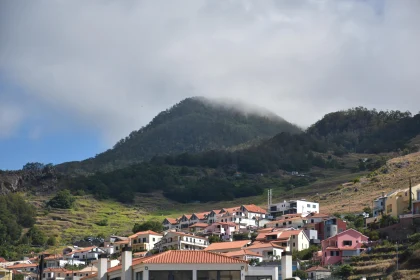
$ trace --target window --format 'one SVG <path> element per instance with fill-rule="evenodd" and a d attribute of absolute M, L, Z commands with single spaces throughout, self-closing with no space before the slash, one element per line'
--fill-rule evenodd
<path fill-rule="evenodd" d="M 307 207 L 310 208 L 310 204 L 307 204 Z"/>
<path fill-rule="evenodd" d="M 295 247 L 295 242 L 293 242 L 293 247 Z"/>
<path fill-rule="evenodd" d="M 58 277 L 61 277 L 61 273 L 58 273 Z"/>
<path fill-rule="evenodd" d="M 136 275 L 136 279 L 134 280 L 143 280 L 143 272 L 141 271 L 142 272 L 137 272 Z"/>
<path fill-rule="evenodd" d="M 314 219 L 311 219 L 311 223 L 314 223 Z"/>
<path fill-rule="evenodd" d="M 48 278 L 51 278 L 51 273 L 48 273 Z"/>
<path fill-rule="evenodd" d="M 336 251 L 336 256 L 339 256 L 339 251 Z"/>
<path fill-rule="evenodd" d="M 330 251 L 330 256 L 334 256 L 334 251 Z"/>
<path fill-rule="evenodd" d="M 45 273 L 43 273 L 43 278 L 45 278 Z"/>
<path fill-rule="evenodd" d="M 145 237 L 144 239 L 143 237 L 143 243 L 146 243 L 147 242 Z"/>
<path fill-rule="evenodd" d="M 325 257 L 327 257 L 327 253 L 325 251 L 324 256 Z"/>
<path fill-rule="evenodd" d="M 155 239 L 155 238 L 152 239 L 154 243 Z"/>
<path fill-rule="evenodd" d="M 316 207 L 315 203 L 312 207 L 312 208 L 316 208 Z"/>
<path fill-rule="evenodd" d="M 352 246 L 352 241 L 350 240 L 344 240 L 343 243 L 344 246 Z"/>
<path fill-rule="evenodd" d="M 170 279 L 173 280 L 192 280 L 192 271 L 190 270 L 186 271 L 179 270 L 177 271 L 149 271 L 149 279 L 152 280 Z M 232 278 L 235 279 L 240 279 L 240 275 L 239 278 Z M 201 279 L 205 279 L 206 278 L 201 278 Z"/>
<path fill-rule="evenodd" d="M 290 221 L 287 223 L 292 224 L 292 222 Z"/>

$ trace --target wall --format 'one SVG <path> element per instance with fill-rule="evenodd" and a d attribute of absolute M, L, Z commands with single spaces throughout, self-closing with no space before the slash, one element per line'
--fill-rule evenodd
<path fill-rule="evenodd" d="M 245 272 L 245 276 L 271 276 L 272 278 L 272 280 L 278 280 L 278 267 L 272 266 L 274 267 L 255 267 L 249 266 L 248 269 L 249 270 Z"/>

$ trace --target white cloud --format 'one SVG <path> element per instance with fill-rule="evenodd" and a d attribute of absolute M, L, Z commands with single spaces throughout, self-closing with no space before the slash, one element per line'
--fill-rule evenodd
<path fill-rule="evenodd" d="M 234 1 L 190 0 L 180 1 L 40 1 L 18 1 L 2 2 L 0 9 L 0 71 L 10 81 L 18 85 L 38 100 L 67 111 L 77 120 L 100 129 L 110 143 L 147 123 L 160 111 L 188 96 L 227 97 L 237 99 L 268 108 L 286 119 L 301 125 L 309 125 L 329 111 L 360 105 L 382 109 L 397 109 L 418 111 L 420 81 L 419 77 L 420 45 L 420 1 L 407 1 Z"/>
<path fill-rule="evenodd" d="M 21 123 L 23 119 L 24 115 L 20 108 L 17 107 L 13 105 L 4 103 L 0 103 L 0 139 L 5 138 L 11 137 L 16 131 Z"/>

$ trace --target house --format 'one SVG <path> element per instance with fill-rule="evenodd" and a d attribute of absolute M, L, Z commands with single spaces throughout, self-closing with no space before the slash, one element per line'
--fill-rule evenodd
<path fill-rule="evenodd" d="M 368 237 L 353 229 L 349 229 L 336 235 L 326 239 L 321 242 L 322 252 L 322 258 L 321 265 L 329 265 L 338 264 L 343 262 L 343 260 L 349 259 L 354 256 L 359 256 L 364 249 L 362 245 L 368 241 Z"/>
<path fill-rule="evenodd" d="M 204 229 L 203 233 L 205 234 L 218 235 L 221 239 L 225 241 L 233 239 L 232 238 L 234 233 L 237 232 L 236 228 L 236 224 L 232 222 L 217 222 L 210 225 L 209 225 Z"/>
<path fill-rule="evenodd" d="M 271 204 L 269 208 L 270 210 L 270 214 L 272 217 L 276 217 L 281 216 L 285 214 L 305 214 L 315 212 L 315 213 L 319 213 L 319 203 L 314 202 L 310 202 L 302 199 L 303 200 L 295 200 L 285 201 L 275 204 Z"/>
<path fill-rule="evenodd" d="M 178 220 L 173 218 L 165 218 L 163 222 L 163 228 L 166 232 L 166 230 L 175 229 L 179 229 L 180 226 Z"/>
<path fill-rule="evenodd" d="M 156 243 L 160 241 L 161 240 L 163 235 L 150 230 L 146 231 L 138 232 L 130 236 L 129 237 L 133 251 L 137 252 L 142 251 L 148 251 L 153 249 Z"/>
<path fill-rule="evenodd" d="M 29 263 L 31 264 L 25 263 L 20 263 L 22 264 L 18 264 L 7 266 L 6 268 L 10 270 L 15 270 L 21 272 L 34 272 L 38 271 L 38 264 L 34 263 Z"/>
<path fill-rule="evenodd" d="M 193 233 L 200 233 L 204 232 L 204 231 L 209 225 L 207 223 L 203 223 L 200 222 L 196 223 L 192 224 L 194 225 L 189 226 L 189 231 Z"/>
<path fill-rule="evenodd" d="M 180 232 L 167 232 L 160 241 L 156 242 L 154 248 L 160 252 L 171 249 L 182 250 L 204 250 L 209 244 L 207 238 L 197 236 L 192 234 L 188 234 Z"/>
<path fill-rule="evenodd" d="M 233 279 L 237 280 L 254 279 L 267 279 L 278 280 L 278 267 L 250 267 L 246 261 L 216 253 L 204 251 L 182 251 L 172 250 L 148 257 L 133 260 L 131 254 L 130 248 L 128 247 L 123 249 L 122 260 L 122 265 L 107 269 L 106 264 L 106 258 L 103 259 L 97 274 L 92 276 L 82 278 L 81 280 L 95 279 L 97 280 L 102 279 L 141 280 L 180 279 L 184 280 L 201 279 Z M 289 258 L 285 257 L 282 265 L 286 267 L 284 279 L 291 276 L 292 272 L 291 261 L 291 254 Z"/>
<path fill-rule="evenodd" d="M 74 259 L 64 259 L 63 255 L 59 254 L 55 254 L 57 255 L 50 255 L 44 258 L 45 264 L 44 268 L 61 268 L 68 264 L 73 265 L 84 265 L 85 263 L 85 261 L 83 259 L 81 260 L 73 258 Z"/>
<path fill-rule="evenodd" d="M 347 223 L 339 218 L 333 217 L 329 217 L 322 220 L 322 221 L 315 224 L 315 228 L 318 232 L 318 238 L 319 240 L 323 240 L 333 236 L 346 230 L 347 228 Z"/>
<path fill-rule="evenodd" d="M 210 212 L 203 212 L 201 213 L 193 213 L 191 216 L 190 221 L 192 224 L 199 223 L 207 223 L 208 221 L 208 214 L 209 216 Z"/>
<path fill-rule="evenodd" d="M 224 242 L 216 242 L 209 245 L 205 250 L 205 251 L 221 253 L 233 252 L 234 251 L 239 251 L 247 247 L 251 242 L 251 240 L 238 240 L 240 241 Z"/>
<path fill-rule="evenodd" d="M 319 266 L 315 266 L 306 270 L 307 276 L 310 279 L 329 279 L 331 276 L 331 271 L 323 267 Z"/>
<path fill-rule="evenodd" d="M 256 253 L 261 256 L 264 261 L 276 260 L 281 259 L 281 253 L 287 250 L 279 244 L 275 242 L 267 242 L 255 241 L 246 249 L 250 251 Z"/>
<path fill-rule="evenodd" d="M 191 224 L 190 220 L 192 216 L 193 215 L 185 215 L 184 213 L 184 215 L 179 218 L 178 217 L 179 224 L 179 228 L 182 229 L 187 229 L 192 223 Z"/>
<path fill-rule="evenodd" d="M 258 220 L 266 218 L 266 211 L 260 207 L 253 204 L 249 205 L 244 205 L 236 207 L 228 208 L 223 208 L 219 213 L 216 218 L 216 222 L 232 222 L 236 224 L 238 228 L 257 227 L 258 225 Z"/>
<path fill-rule="evenodd" d="M 410 193 L 410 188 L 395 191 L 387 195 L 385 202 L 385 214 L 390 215 L 397 218 L 401 215 L 406 213 L 410 213 L 414 210 L 415 211 L 419 206 L 418 202 L 420 201 L 420 184 L 411 188 L 411 194 Z M 416 209 L 414 209 L 412 204 L 410 207 L 410 196 L 411 196 L 412 202 L 416 204 Z M 412 211 L 407 210 L 411 207 Z"/>
<path fill-rule="evenodd" d="M 265 226 L 274 228 L 276 227 L 279 228 L 287 227 L 300 228 L 304 227 L 307 223 L 307 218 L 301 217 L 292 217 L 294 218 L 282 219 L 278 220 L 267 223 L 267 225 Z"/>
<path fill-rule="evenodd" d="M 91 247 L 84 248 L 80 248 L 69 253 L 65 255 L 64 256 L 65 259 L 70 261 L 76 259 L 81 261 L 90 262 L 90 261 L 98 259 L 99 254 L 101 254 L 105 253 L 105 251 L 95 246 L 91 246 Z"/>
<path fill-rule="evenodd" d="M 221 253 L 227 256 L 243 260 L 247 261 L 256 260 L 259 262 L 261 262 L 263 261 L 263 257 L 261 254 L 251 251 L 247 249 L 240 249 L 242 250 L 228 252 L 226 253 Z"/>
<path fill-rule="evenodd" d="M 214 210 L 210 211 L 208 215 L 207 216 L 207 224 L 209 224 L 209 225 L 215 222 L 216 222 L 218 216 L 221 216 L 220 212 L 223 210 L 220 209 L 218 210 Z"/>
<path fill-rule="evenodd" d="M 386 208 L 385 207 L 386 203 L 387 195 L 385 195 L 385 192 L 382 192 L 382 195 L 374 200 L 373 203 L 372 216 L 375 217 L 381 216 L 384 212 L 385 213 Z"/>
<path fill-rule="evenodd" d="M 5 268 L 0 268 L 0 279 L 3 280 L 13 280 L 13 270 L 3 269 Z"/>
<path fill-rule="evenodd" d="M 289 230 L 279 230 L 274 229 L 270 232 L 265 232 L 259 233 L 256 240 L 263 242 L 273 242 L 278 245 L 282 247 L 285 251 L 289 251 L 291 252 L 295 250 L 300 251 L 309 248 L 310 243 L 309 239 L 303 230 L 287 229 Z"/>

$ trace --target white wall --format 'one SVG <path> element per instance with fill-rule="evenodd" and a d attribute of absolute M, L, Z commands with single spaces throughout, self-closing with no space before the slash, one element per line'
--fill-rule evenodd
<path fill-rule="evenodd" d="M 297 213 L 309 213 L 314 212 L 319 213 L 319 203 L 311 202 L 307 201 L 297 200 Z"/>
<path fill-rule="evenodd" d="M 272 278 L 272 280 L 278 280 L 278 267 L 258 267 L 248 266 L 248 270 L 245 272 L 245 276 L 271 276 Z"/>

